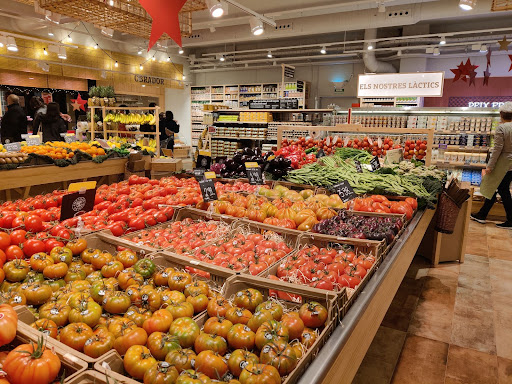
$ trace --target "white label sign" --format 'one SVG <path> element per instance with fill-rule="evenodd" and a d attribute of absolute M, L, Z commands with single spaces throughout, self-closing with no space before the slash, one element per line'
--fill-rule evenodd
<path fill-rule="evenodd" d="M 367 97 L 441 97 L 443 93 L 444 77 L 444 72 L 433 72 L 419 73 L 387 74 L 371 74 L 359 75 L 358 94 L 358 98 Z"/>

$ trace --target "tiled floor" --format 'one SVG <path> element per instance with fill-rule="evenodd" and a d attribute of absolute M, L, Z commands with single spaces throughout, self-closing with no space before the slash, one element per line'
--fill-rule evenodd
<path fill-rule="evenodd" d="M 512 231 L 497 228 L 491 223 L 483 225 L 471 221 L 464 263 L 443 263 L 437 268 L 430 268 L 426 259 L 416 256 L 404 279 L 352 384 L 512 384 Z"/>

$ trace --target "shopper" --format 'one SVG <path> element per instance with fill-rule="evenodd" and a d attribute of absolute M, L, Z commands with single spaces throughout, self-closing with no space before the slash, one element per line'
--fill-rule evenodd
<path fill-rule="evenodd" d="M 174 150 L 174 134 L 179 132 L 180 127 L 174 119 L 173 112 L 171 111 L 166 111 L 165 118 L 160 121 L 160 140 L 162 144 L 166 142 L 165 147 L 168 149 Z"/>
<path fill-rule="evenodd" d="M 46 106 L 43 99 L 42 98 L 37 96 L 33 96 L 30 100 L 29 105 L 33 112 L 33 117 L 35 118 L 38 114 L 42 114 L 46 113 Z"/>
<path fill-rule="evenodd" d="M 21 135 L 27 133 L 27 116 L 23 109 L 19 104 L 19 97 L 14 94 L 10 94 L 7 98 L 7 105 L 8 103 L 7 111 L 3 117 L 1 123 L 1 139 L 2 143 L 11 142 L 20 142 L 22 139 Z"/>
<path fill-rule="evenodd" d="M 64 141 L 63 136 L 62 138 L 61 133 L 67 133 L 67 124 L 61 116 L 60 109 L 58 103 L 51 102 L 47 106 L 47 111 L 45 114 L 41 114 L 37 115 L 34 121 L 34 134 L 37 134 L 40 128 L 42 129 L 43 138 L 43 142 L 52 141 Z"/>
<path fill-rule="evenodd" d="M 140 127 L 140 131 L 142 132 L 151 133 L 155 133 L 156 131 L 156 127 L 148 124 L 142 124 Z M 149 107 L 152 108 L 156 107 L 156 103 L 153 102 L 149 104 Z M 156 138 L 151 135 L 145 135 L 145 137 Z M 153 113 L 153 111 L 149 111 L 152 113 Z"/>
<path fill-rule="evenodd" d="M 494 137 L 494 147 L 489 161 L 485 170 L 482 171 L 483 177 L 480 189 L 481 194 L 486 198 L 484 204 L 478 213 L 471 214 L 472 219 L 481 223 L 485 223 L 488 215 L 497 198 L 497 193 L 500 194 L 506 213 L 506 222 L 497 225 L 498 227 L 512 229 L 512 199 L 510 189 L 510 185 L 512 181 L 512 102 L 506 102 L 500 109 L 501 123 L 497 128 Z"/>

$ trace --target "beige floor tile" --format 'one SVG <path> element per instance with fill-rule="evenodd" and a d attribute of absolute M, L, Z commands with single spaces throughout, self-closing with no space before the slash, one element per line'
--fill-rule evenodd
<path fill-rule="evenodd" d="M 506 359 L 499 356 L 498 357 L 497 359 L 498 363 L 498 380 L 499 384 L 512 384 L 512 360 Z"/>
<path fill-rule="evenodd" d="M 489 259 L 481 256 L 470 255 L 466 255 L 466 261 L 460 265 L 460 269 L 458 283 L 458 287 L 469 288 L 491 292 Z"/>
<path fill-rule="evenodd" d="M 393 377 L 392 384 L 443 384 L 444 382 L 448 350 L 448 344 L 413 335 L 408 335 Z"/>
<path fill-rule="evenodd" d="M 509 295 L 493 295 L 493 304 L 494 308 L 493 315 L 493 320 L 495 324 L 496 344 L 496 352 L 498 356 L 512 360 L 512 305 L 511 303 L 512 299 Z"/>
<path fill-rule="evenodd" d="M 413 315 L 409 326 L 408 333 L 434 340 L 449 343 L 451 339 L 453 312 L 453 306 L 451 306 L 430 301 L 420 301 Z"/>
<path fill-rule="evenodd" d="M 375 384 L 390 384 L 395 368 L 395 364 L 387 363 L 383 361 L 366 356 L 363 361 L 357 373 L 352 382 L 352 384 L 366 384 L 370 383 Z"/>
<path fill-rule="evenodd" d="M 462 384 L 498 384 L 498 373 L 497 356 L 453 345 L 450 345 L 448 353 L 448 359 L 446 371 L 446 379 L 445 383 Z"/>
<path fill-rule="evenodd" d="M 406 332 L 411 321 L 412 315 L 417 306 L 418 300 L 422 290 L 424 282 L 424 279 L 416 279 L 406 276 L 399 288 L 383 320 L 381 325 L 387 327 Z"/>

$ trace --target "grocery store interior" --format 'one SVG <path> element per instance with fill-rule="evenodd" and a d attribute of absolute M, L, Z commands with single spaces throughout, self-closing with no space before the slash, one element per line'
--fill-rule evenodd
<path fill-rule="evenodd" d="M 0 383 L 253 384 L 511 384 L 512 375 L 512 0 L 81 0 L 0 0 Z"/>

